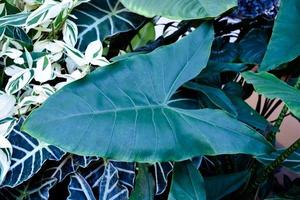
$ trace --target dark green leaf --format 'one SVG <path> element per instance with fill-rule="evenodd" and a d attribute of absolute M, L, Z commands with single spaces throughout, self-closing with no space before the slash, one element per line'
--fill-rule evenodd
<path fill-rule="evenodd" d="M 206 199 L 206 195 L 203 178 L 199 171 L 197 170 L 191 161 L 186 161 L 179 163 L 175 163 L 174 170 L 170 192 L 168 198 L 168 200 L 199 200 Z"/>
<path fill-rule="evenodd" d="M 248 171 L 242 171 L 244 172 L 240 172 L 231 174 L 217 176 L 209 177 L 204 179 L 206 192 L 208 200 L 218 200 L 227 195 L 235 191 L 241 187 L 248 179 L 250 174 Z"/>
<path fill-rule="evenodd" d="M 300 53 L 300 34 L 299 30 L 300 18 L 300 0 L 281 0 L 280 9 L 275 22 L 271 39 L 261 65 L 259 69 L 261 71 L 266 71 L 274 69 L 281 64 L 288 62 L 296 58 Z"/>
<path fill-rule="evenodd" d="M 135 186 L 135 188 L 132 193 L 130 197 L 130 200 L 153 200 L 154 198 L 154 180 L 152 175 L 149 171 L 146 165 L 139 165 L 139 168 Z"/>
<path fill-rule="evenodd" d="M 78 38 L 78 48 L 83 51 L 91 41 L 99 40 L 103 41 L 106 37 L 114 35 L 118 33 L 133 30 L 139 27 L 145 20 L 145 18 L 136 14 L 130 12 L 125 8 L 122 5 L 118 0 L 93 0 L 82 4 L 75 9 L 73 13 L 77 18 L 74 22 L 77 24 L 79 33 Z"/>
<path fill-rule="evenodd" d="M 198 84 L 193 82 L 189 82 L 184 85 L 184 86 L 190 89 L 192 89 L 200 92 L 208 97 L 211 101 L 213 103 L 218 107 L 226 111 L 234 116 L 237 116 L 237 111 L 231 101 L 223 91 L 217 88 L 212 87 Z"/>
<path fill-rule="evenodd" d="M 268 37 L 264 30 L 258 29 L 252 29 L 239 43 L 240 54 L 240 58 L 242 62 L 249 64 L 260 64 L 266 51 L 268 42 Z"/>

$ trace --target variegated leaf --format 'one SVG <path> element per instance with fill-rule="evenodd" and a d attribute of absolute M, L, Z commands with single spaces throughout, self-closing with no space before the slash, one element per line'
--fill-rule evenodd
<path fill-rule="evenodd" d="M 129 192 L 127 188 L 120 183 L 119 178 L 118 171 L 116 167 L 110 162 L 106 165 L 105 170 L 100 182 L 99 193 L 99 199 L 104 200 L 114 200 L 112 199 L 124 200 L 128 199 L 129 195 Z"/>
<path fill-rule="evenodd" d="M 84 177 L 82 177 L 79 173 L 75 173 L 71 175 L 71 180 L 68 187 L 69 193 L 67 200 L 96 200 L 96 199 L 93 193 L 92 189 Z"/>
<path fill-rule="evenodd" d="M 52 78 L 52 74 L 53 72 L 51 63 L 50 59 L 46 56 L 42 57 L 43 58 L 38 59 L 36 66 L 34 77 L 35 80 L 42 83 L 47 81 L 51 79 Z"/>
<path fill-rule="evenodd" d="M 8 82 L 5 88 L 5 91 L 9 94 L 13 94 L 24 88 L 33 78 L 34 76 L 34 70 L 32 69 L 25 69 L 11 77 Z"/>
<path fill-rule="evenodd" d="M 24 120 L 21 118 L 18 124 L 9 135 L 8 139 L 12 144 L 13 149 L 12 160 L 11 164 L 10 169 L 2 185 L 3 186 L 7 186 L 14 187 L 18 185 L 32 177 L 36 173 L 39 171 L 43 164 L 47 160 L 57 160 L 61 159 L 64 154 L 65 153 L 53 146 L 38 141 L 27 134 L 20 131 L 20 127 Z"/>
<path fill-rule="evenodd" d="M 77 7 L 72 14 L 74 14 L 77 18 L 75 21 L 78 27 L 79 33 L 79 37 L 78 48 L 82 51 L 84 51 L 89 43 L 93 41 L 98 40 L 102 41 L 108 36 L 114 35 L 118 33 L 136 29 L 138 27 L 144 22 L 145 18 L 133 13 L 128 10 L 117 0 L 92 0 L 87 3 L 84 3 Z"/>
<path fill-rule="evenodd" d="M 0 135 L 0 184 L 2 184 L 9 169 L 11 161 L 12 149 L 12 147 L 10 143 L 4 136 Z"/>
<path fill-rule="evenodd" d="M 0 120 L 5 119 L 3 118 L 11 117 L 14 111 L 14 108 L 16 101 L 15 97 L 12 95 L 7 94 L 3 93 L 5 94 L 0 94 Z"/>
<path fill-rule="evenodd" d="M 18 27 L 23 26 L 25 25 L 27 18 L 29 15 L 29 13 L 17 13 L 19 14 L 8 15 L 0 17 L 0 27 L 9 26 L 9 25 L 12 26 Z"/>
<path fill-rule="evenodd" d="M 62 10 L 66 9 L 70 6 L 68 1 L 58 2 L 50 0 L 48 0 L 37 9 L 31 13 L 30 14 L 27 19 L 26 22 L 26 29 L 28 30 L 44 23 L 51 19 L 55 18 L 58 14 L 59 15 Z"/>
<path fill-rule="evenodd" d="M 69 45 L 74 47 L 76 45 L 78 37 L 78 30 L 77 26 L 74 22 L 70 20 L 66 20 L 66 23 L 64 24 L 63 31 L 63 39 L 65 43 Z"/>
<path fill-rule="evenodd" d="M 6 117 L 8 118 L 1 119 L 0 122 L 0 135 L 1 135 L 5 137 L 11 132 L 14 127 L 16 123 L 16 119 L 12 117 Z"/>

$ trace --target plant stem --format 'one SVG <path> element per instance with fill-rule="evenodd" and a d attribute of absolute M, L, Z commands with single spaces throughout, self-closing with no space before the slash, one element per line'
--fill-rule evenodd
<path fill-rule="evenodd" d="M 274 131 L 269 134 L 268 134 L 267 138 L 266 138 L 269 142 L 274 143 L 276 137 L 276 133 L 278 132 L 281 125 L 288 111 L 288 108 L 285 104 L 281 111 L 277 119 L 276 120 L 274 125 L 275 131 Z M 294 87 L 294 88 L 299 89 L 300 89 L 300 77 L 298 77 L 297 81 Z"/>
<path fill-rule="evenodd" d="M 271 164 L 264 168 L 261 174 L 258 174 L 258 175 L 253 183 L 249 186 L 248 191 L 249 192 L 245 193 L 250 195 L 255 193 L 253 192 L 256 191 L 260 184 L 261 184 L 271 175 L 274 170 L 280 166 L 281 166 L 284 161 L 285 160 L 300 147 L 300 138 L 297 140 L 288 148 L 275 159 Z"/>

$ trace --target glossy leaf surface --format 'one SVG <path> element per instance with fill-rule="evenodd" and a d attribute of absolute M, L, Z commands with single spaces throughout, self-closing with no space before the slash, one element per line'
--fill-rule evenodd
<path fill-rule="evenodd" d="M 196 76 L 207 64 L 213 37 L 213 32 L 211 24 L 204 24 L 199 28 L 175 44 L 160 48 L 148 54 L 134 56 L 109 65 L 96 71 L 82 79 L 65 87 L 49 98 L 45 104 L 31 114 L 23 129 L 32 135 L 50 144 L 56 145 L 67 151 L 83 155 L 93 155 L 123 161 L 156 162 L 161 161 L 184 160 L 195 156 L 208 154 L 213 155 L 220 154 L 245 153 L 257 155 L 273 150 L 263 137 L 247 126 L 219 110 L 205 109 L 188 110 L 169 106 L 169 101 L 177 89 L 186 82 Z M 215 143 L 220 139 L 225 143 Z M 254 143 L 257 148 L 252 148 Z M 44 120 L 40 121 L 42 115 Z"/>

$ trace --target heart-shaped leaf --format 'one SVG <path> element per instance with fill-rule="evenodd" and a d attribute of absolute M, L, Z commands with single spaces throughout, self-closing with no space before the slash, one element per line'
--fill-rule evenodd
<path fill-rule="evenodd" d="M 263 154 L 272 150 L 271 145 L 259 134 L 247 126 L 219 110 L 207 109 L 198 109 L 190 110 L 170 106 L 169 101 L 178 88 L 189 80 L 195 77 L 206 66 L 208 59 L 213 38 L 213 27 L 209 24 L 205 23 L 198 29 L 175 44 L 160 48 L 148 54 L 139 55 L 128 58 L 99 69 L 84 78 L 65 87 L 52 96 L 38 109 L 31 114 L 23 129 L 35 137 L 53 145 L 56 145 L 67 151 L 83 155 L 93 155 L 123 161 L 153 162 L 182 160 L 201 155 L 230 154 L 234 153 Z M 44 120 L 40 120 L 42 115 Z M 222 143 L 214 141 L 223 141 Z"/>

